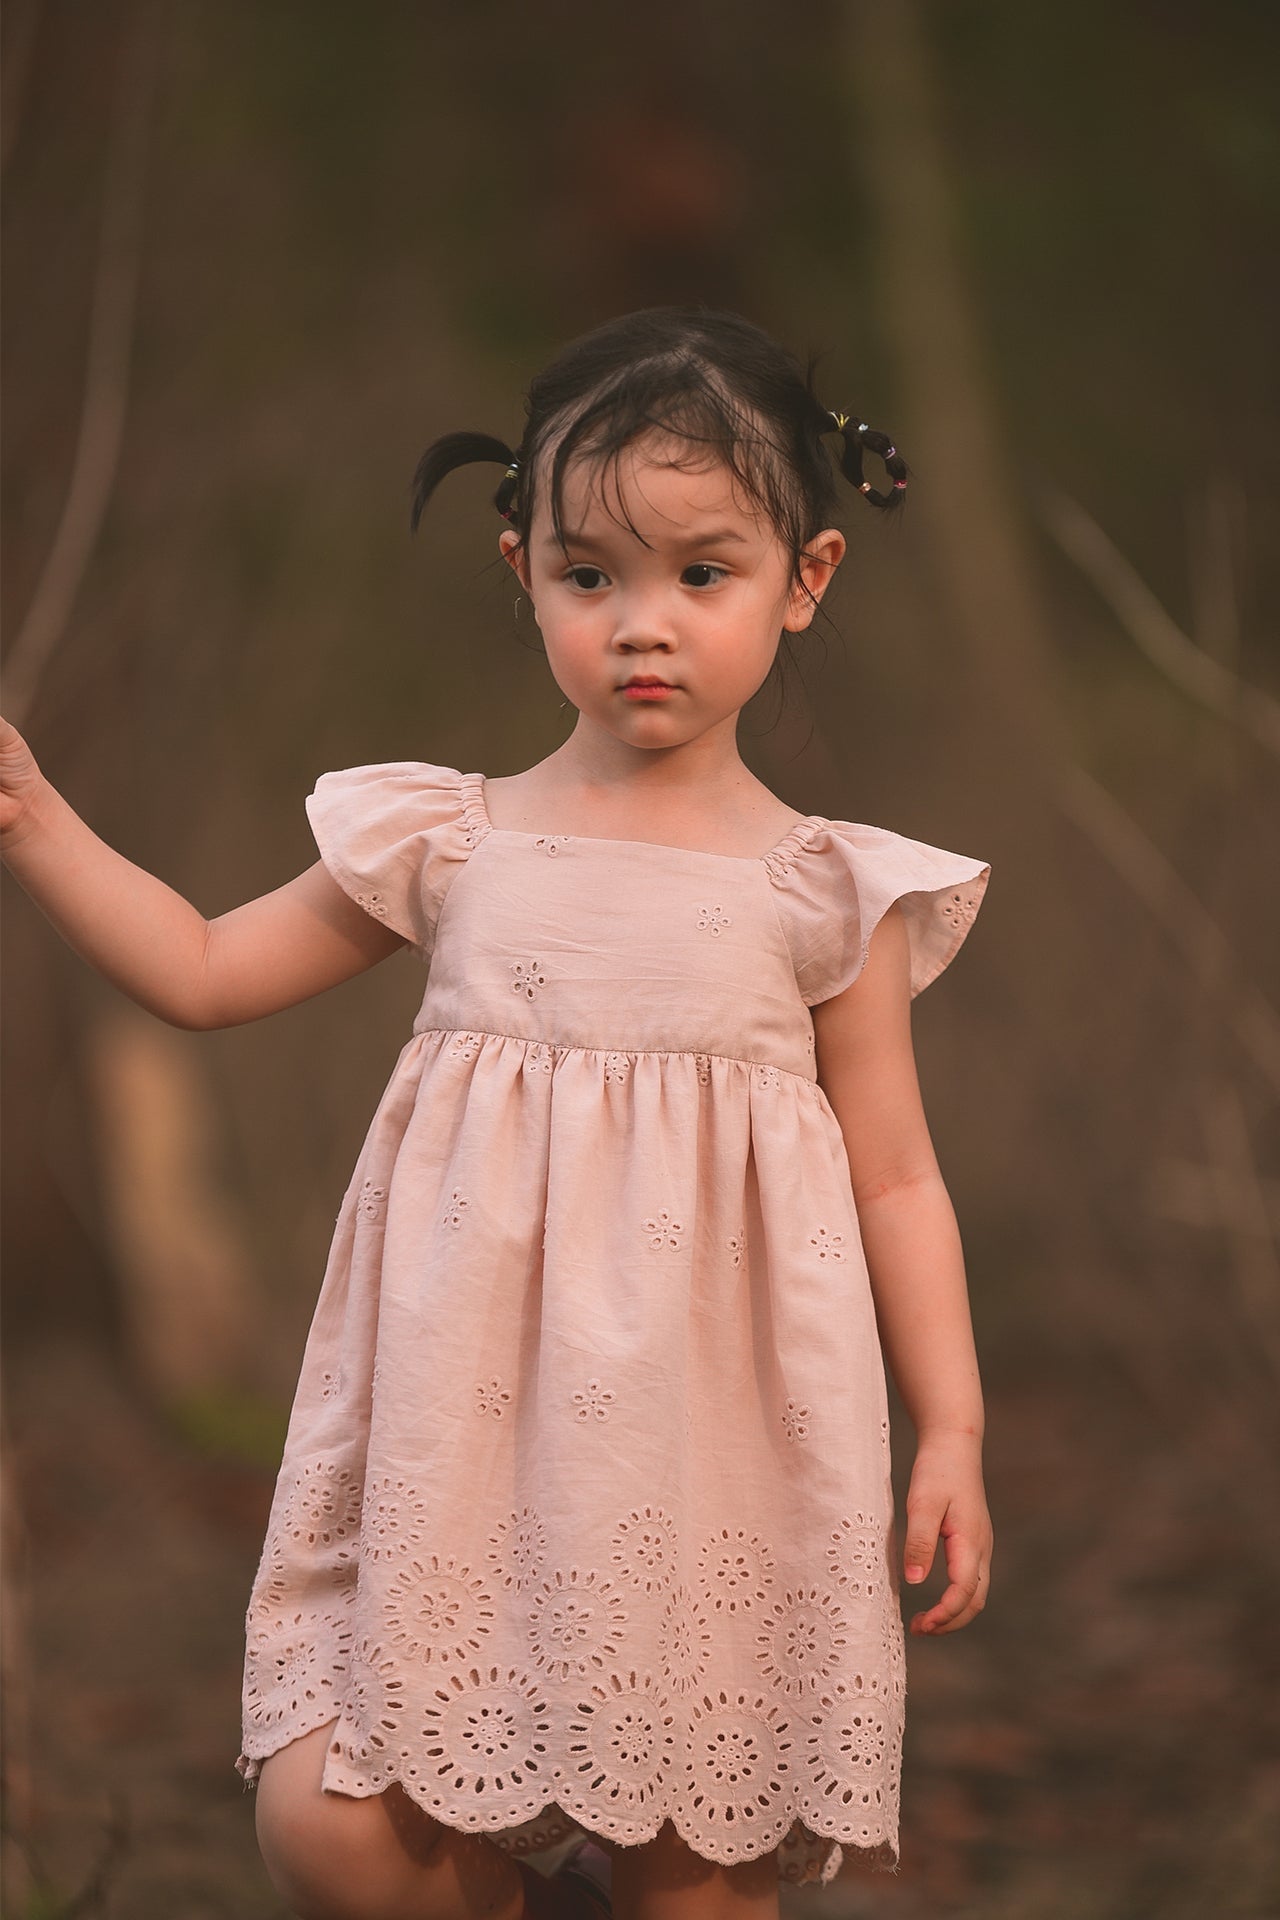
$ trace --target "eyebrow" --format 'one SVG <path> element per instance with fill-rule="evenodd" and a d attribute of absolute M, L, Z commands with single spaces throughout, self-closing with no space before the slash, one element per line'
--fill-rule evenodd
<path fill-rule="evenodd" d="M 722 546 L 730 543 L 742 545 L 750 544 L 746 536 L 729 527 L 715 527 L 682 535 L 675 540 L 674 544 L 687 550 L 693 550 L 713 546 Z M 602 543 L 593 541 L 584 530 L 566 530 L 563 537 L 563 547 L 574 546 L 587 549 Z M 545 547 L 562 550 L 562 542 L 551 533 L 542 543 Z"/>

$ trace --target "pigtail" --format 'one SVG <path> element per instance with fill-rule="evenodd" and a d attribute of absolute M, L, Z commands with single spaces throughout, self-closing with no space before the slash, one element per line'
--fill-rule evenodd
<path fill-rule="evenodd" d="M 503 442 L 490 435 L 467 432 L 458 432 L 443 436 L 432 443 L 421 458 L 412 481 L 411 529 L 416 532 L 423 512 L 434 490 L 449 473 L 462 466 L 478 462 L 499 462 L 507 469 L 494 495 L 494 505 L 504 519 L 513 520 L 519 468 L 518 456 Z"/>
<path fill-rule="evenodd" d="M 842 414 L 826 412 L 819 432 L 839 431 L 841 439 L 840 468 L 846 479 L 876 507 L 883 510 L 897 509 L 903 503 L 908 473 L 906 464 L 887 435 Z M 863 476 L 863 448 L 873 451 L 882 461 L 893 482 L 893 488 L 887 493 L 876 490 Z"/>

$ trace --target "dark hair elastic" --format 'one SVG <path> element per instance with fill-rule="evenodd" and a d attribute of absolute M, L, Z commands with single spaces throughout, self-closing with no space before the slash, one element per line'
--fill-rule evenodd
<path fill-rule="evenodd" d="M 887 435 L 859 421 L 856 425 L 844 413 L 830 412 L 828 416 L 843 442 L 840 464 L 843 474 L 871 504 L 883 510 L 891 510 L 901 505 L 907 484 L 908 468 Z M 876 489 L 864 478 L 862 457 L 864 446 L 880 457 L 893 481 L 893 489 L 886 494 Z"/>

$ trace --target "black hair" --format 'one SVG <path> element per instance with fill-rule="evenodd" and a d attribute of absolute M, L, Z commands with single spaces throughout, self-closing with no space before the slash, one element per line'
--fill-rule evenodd
<path fill-rule="evenodd" d="M 428 500 L 445 475 L 465 464 L 494 461 L 506 467 L 493 503 L 524 541 L 528 537 L 539 487 L 548 487 L 553 531 L 563 545 L 563 486 L 571 461 L 587 459 L 598 474 L 616 468 L 624 449 L 654 431 L 690 444 L 692 462 L 716 461 L 727 466 L 747 497 L 766 515 L 791 554 L 796 577 L 806 542 L 831 521 L 838 503 L 834 469 L 823 437 L 839 434 L 838 465 L 845 478 L 879 509 L 893 510 L 902 504 L 909 470 L 889 438 L 854 416 L 835 415 L 817 399 L 813 386 L 813 362 L 806 370 L 762 330 L 738 315 L 695 308 L 657 307 L 622 316 L 573 341 L 529 386 L 524 432 L 517 449 L 488 434 L 455 432 L 433 442 L 418 465 L 412 487 L 411 525 L 415 531 Z M 894 484 L 882 493 L 863 478 L 863 449 L 878 454 Z"/>

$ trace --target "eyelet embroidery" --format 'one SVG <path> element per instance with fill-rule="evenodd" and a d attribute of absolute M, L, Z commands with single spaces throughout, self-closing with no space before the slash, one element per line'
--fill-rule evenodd
<path fill-rule="evenodd" d="M 589 1678 L 617 1654 L 627 1622 L 627 1613 L 612 1582 L 591 1571 L 581 1573 L 575 1568 L 564 1574 L 559 1570 L 540 1587 L 528 1612 L 529 1636 L 536 1666 L 551 1679 Z"/>
<path fill-rule="evenodd" d="M 506 1405 L 510 1404 L 512 1396 L 498 1377 L 494 1375 L 488 1382 L 478 1382 L 475 1387 L 476 1402 L 475 1409 L 478 1416 L 490 1415 L 497 1419 L 501 1419 Z"/>
<path fill-rule="evenodd" d="M 813 1716 L 813 1731 L 808 1734 L 809 1770 L 820 1803 L 836 1801 L 846 1808 L 855 1804 L 881 1816 L 885 1798 L 882 1783 L 893 1774 L 895 1754 L 889 1737 L 885 1703 L 859 1673 L 850 1677 L 849 1690 L 840 1689 L 822 1701 L 824 1713 Z M 867 1842 L 883 1831 L 881 1819 L 862 1829 L 861 1838 Z M 850 1788 L 850 1774 L 865 1776 L 861 1784 Z"/>
<path fill-rule="evenodd" d="M 359 1213 L 368 1220 L 375 1221 L 381 1217 L 387 1196 L 386 1188 L 377 1184 L 371 1179 L 366 1179 L 362 1186 L 357 1204 Z"/>
<path fill-rule="evenodd" d="M 603 1790 L 614 1807 L 635 1818 L 659 1800 L 675 1760 L 674 1717 L 665 1709 L 652 1675 L 632 1670 L 592 1685 L 588 1699 L 567 1722 L 569 1769 L 594 1795 Z"/>
<path fill-rule="evenodd" d="M 284 1528 L 294 1540 L 312 1549 L 339 1546 L 339 1557 L 347 1557 L 341 1544 L 354 1538 L 358 1530 L 361 1502 L 361 1488 L 352 1469 L 320 1454 L 299 1466 L 286 1506 Z"/>
<path fill-rule="evenodd" d="M 671 1518 L 661 1506 L 647 1506 L 631 1512 L 617 1524 L 612 1539 L 611 1563 L 621 1579 L 651 1595 L 666 1589 L 672 1581 L 676 1563 L 676 1530 Z"/>
<path fill-rule="evenodd" d="M 971 926 L 978 910 L 979 896 L 975 894 L 966 894 L 955 890 L 938 903 L 941 916 L 958 932 Z"/>
<path fill-rule="evenodd" d="M 572 836 L 566 835 L 540 836 L 534 840 L 534 847 L 552 858 L 557 855 L 561 847 L 568 843 Z"/>
<path fill-rule="evenodd" d="M 801 1696 L 816 1689 L 840 1664 L 849 1636 L 849 1622 L 832 1592 L 814 1585 L 789 1590 L 767 1610 L 757 1640 L 757 1659 L 767 1681 L 790 1696 Z"/>
<path fill-rule="evenodd" d="M 373 917 L 384 920 L 388 917 L 389 909 L 381 894 L 374 892 L 368 894 L 356 893 L 353 897 L 356 903 L 367 913 Z"/>
<path fill-rule="evenodd" d="M 791 1724 L 783 1709 L 760 1695 L 745 1691 L 704 1694 L 695 1705 L 687 1770 L 699 1790 L 699 1814 L 709 1829 L 739 1833 L 783 1801 L 789 1786 L 794 1739 Z"/>
<path fill-rule="evenodd" d="M 788 1399 L 782 1418 L 782 1424 L 789 1443 L 805 1440 L 808 1436 L 809 1407 L 800 1404 L 793 1399 Z"/>
<path fill-rule="evenodd" d="M 732 925 L 732 918 L 725 914 L 720 904 L 697 906 L 697 929 L 706 932 L 714 937 L 718 937 L 724 929 Z"/>
<path fill-rule="evenodd" d="M 370 1481 L 366 1488 L 361 1527 L 361 1552 L 363 1560 L 375 1564 L 387 1564 L 407 1556 L 424 1539 L 425 1503 L 417 1489 L 404 1479 L 380 1475 Z"/>
<path fill-rule="evenodd" d="M 753 1078 L 756 1086 L 763 1091 L 774 1091 L 780 1086 L 780 1075 L 776 1068 L 766 1065 L 758 1065 L 753 1068 Z"/>
<path fill-rule="evenodd" d="M 681 1237 L 684 1231 L 683 1225 L 673 1218 L 669 1210 L 663 1209 L 654 1216 L 642 1222 L 642 1230 L 648 1237 L 648 1245 L 651 1251 L 678 1251 L 685 1245 Z"/>
<path fill-rule="evenodd" d="M 606 1055 L 603 1078 L 606 1082 L 621 1083 L 627 1080 L 630 1070 L 630 1061 L 626 1054 L 614 1051 Z"/>
<path fill-rule="evenodd" d="M 735 1269 L 741 1268 L 746 1251 L 746 1230 L 744 1225 L 739 1227 L 736 1234 L 728 1238 L 725 1244 L 730 1257 L 730 1265 Z"/>
<path fill-rule="evenodd" d="M 512 988 L 513 992 L 521 994 L 531 1002 L 535 999 L 539 990 L 546 985 L 546 976 L 541 967 L 541 963 L 535 959 L 527 962 L 512 962 L 510 968 L 513 975 Z"/>
<path fill-rule="evenodd" d="M 881 1597 L 883 1585 L 880 1575 L 886 1564 L 884 1532 L 866 1515 L 860 1512 L 842 1519 L 832 1533 L 827 1552 L 831 1578 L 843 1597 L 850 1600 L 871 1601 Z"/>
<path fill-rule="evenodd" d="M 663 1675 L 669 1693 L 684 1696 L 692 1692 L 705 1675 L 711 1655 L 712 1637 L 708 1617 L 698 1598 L 687 1586 L 680 1585 L 673 1590 L 664 1609 L 658 1632 L 658 1646 Z"/>
<path fill-rule="evenodd" d="M 521 1593 L 537 1579 L 545 1558 L 547 1533 L 535 1509 L 527 1506 L 513 1512 L 489 1536 L 486 1558 L 499 1575 L 503 1589 Z"/>
<path fill-rule="evenodd" d="M 482 1036 L 476 1033 L 469 1032 L 458 1034 L 449 1050 L 452 1056 L 469 1062 L 481 1048 Z"/>
<path fill-rule="evenodd" d="M 422 1771 L 435 1785 L 448 1787 L 465 1807 L 483 1806 L 485 1797 L 502 1796 L 516 1819 L 545 1778 L 547 1756 L 554 1737 L 554 1724 L 542 1682 L 518 1667 L 474 1667 L 442 1677 L 441 1685 L 426 1700 L 422 1725 L 424 1761 Z M 411 1762 L 400 1769 L 412 1781 L 420 1770 Z M 479 1824 L 474 1814 L 468 1814 L 468 1825 Z M 500 1814 L 500 1824 L 509 1825 L 511 1820 Z"/>
<path fill-rule="evenodd" d="M 818 1258 L 822 1261 L 843 1261 L 845 1257 L 843 1249 L 844 1239 L 842 1234 L 829 1231 L 825 1226 L 817 1226 L 815 1233 L 809 1237 L 809 1245 L 817 1250 Z"/>
<path fill-rule="evenodd" d="M 250 1727 L 266 1733 L 286 1723 L 296 1724 L 305 1718 L 308 1731 L 336 1717 L 348 1668 L 352 1631 L 347 1619 L 332 1609 L 303 1608 L 250 1636 L 246 1651 L 245 1714 Z"/>
<path fill-rule="evenodd" d="M 758 1534 L 722 1528 L 710 1536 L 699 1551 L 699 1571 L 704 1591 L 714 1611 L 731 1615 L 749 1612 L 767 1600 L 776 1562 L 772 1549 Z"/>
<path fill-rule="evenodd" d="M 590 1379 L 584 1387 L 573 1394 L 572 1400 L 576 1410 L 576 1418 L 580 1421 L 586 1421 L 593 1417 L 601 1422 L 609 1418 L 609 1409 L 617 1397 L 614 1392 L 603 1387 L 598 1379 Z"/>
<path fill-rule="evenodd" d="M 705 1086 L 711 1083 L 711 1057 L 706 1054 L 700 1053 L 695 1055 L 697 1078 L 700 1085 Z"/>
<path fill-rule="evenodd" d="M 455 1231 L 461 1228 L 465 1214 L 470 1207 L 470 1201 L 455 1189 L 452 1193 L 446 1210 L 442 1218 L 441 1225 Z"/>
<path fill-rule="evenodd" d="M 415 1561 L 394 1576 L 386 1589 L 385 1608 L 390 1638 L 403 1654 L 420 1659 L 424 1664 L 452 1665 L 473 1658 L 489 1634 L 495 1614 L 493 1601 L 482 1580 L 467 1565 L 432 1554 Z"/>
<path fill-rule="evenodd" d="M 395 1660 L 382 1646 L 366 1637 L 362 1638 L 352 1663 L 347 1706 L 339 1738 L 331 1743 L 330 1752 L 346 1757 L 353 1765 L 380 1767 L 401 1731 L 399 1716 L 405 1707 L 405 1681 Z"/>
<path fill-rule="evenodd" d="M 534 1043 L 527 1049 L 524 1061 L 524 1070 L 525 1074 L 544 1073 L 549 1074 L 553 1071 L 554 1061 L 554 1053 L 552 1047 L 545 1043 Z"/>

